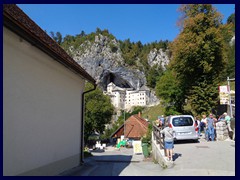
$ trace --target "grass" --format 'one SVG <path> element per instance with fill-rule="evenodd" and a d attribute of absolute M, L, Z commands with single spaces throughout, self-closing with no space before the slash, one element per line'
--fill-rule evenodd
<path fill-rule="evenodd" d="M 93 156 L 91 153 L 91 152 L 84 151 L 84 157 L 87 158 L 85 157 L 89 157 Z"/>
<path fill-rule="evenodd" d="M 158 116 L 163 115 L 164 111 L 164 106 L 163 108 L 161 104 L 158 105 L 150 107 L 147 107 L 142 113 L 142 117 L 144 118 L 148 118 L 149 121 L 153 121 L 157 119 Z"/>
<path fill-rule="evenodd" d="M 162 161 L 161 166 L 163 169 L 167 169 L 169 167 L 164 163 Z"/>
<path fill-rule="evenodd" d="M 158 164 L 158 161 L 154 158 L 153 157 L 153 162 L 154 164 Z"/>

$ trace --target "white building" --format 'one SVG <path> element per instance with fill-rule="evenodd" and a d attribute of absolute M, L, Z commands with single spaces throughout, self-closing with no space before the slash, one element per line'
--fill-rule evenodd
<path fill-rule="evenodd" d="M 144 106 L 148 105 L 149 99 L 149 91 L 144 87 L 143 87 L 138 90 L 132 91 L 126 91 L 126 98 L 125 105 L 125 109 L 129 109 L 133 106 Z"/>
<path fill-rule="evenodd" d="M 109 95 L 111 99 L 111 101 L 115 108 L 119 110 L 120 109 L 124 109 L 125 101 L 126 89 L 122 88 L 121 88 L 117 86 L 113 83 L 112 82 L 108 84 L 107 89 L 107 95 Z"/>
<path fill-rule="evenodd" d="M 112 82 L 108 84 L 107 89 L 107 96 L 108 94 L 111 98 L 112 103 L 115 107 L 117 109 L 125 109 L 127 110 L 134 106 L 144 106 L 148 105 L 149 99 L 149 91 L 144 87 L 141 88 L 137 90 L 133 90 L 133 88 L 121 88 L 117 86 L 113 83 Z"/>
<path fill-rule="evenodd" d="M 20 9 L 15 5 L 3 5 L 3 176 L 25 175 L 40 176 L 50 176 L 55 175 L 77 166 L 82 162 L 83 146 L 82 136 L 83 120 L 82 112 L 85 82 L 86 80 L 95 85 L 95 80 L 79 65 L 53 40 Z"/>

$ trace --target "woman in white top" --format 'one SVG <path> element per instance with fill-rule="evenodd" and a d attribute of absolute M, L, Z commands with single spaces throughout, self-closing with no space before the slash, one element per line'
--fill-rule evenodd
<path fill-rule="evenodd" d="M 166 149 L 166 153 L 168 158 L 168 161 L 173 161 L 173 156 L 174 140 L 174 133 L 175 133 L 172 128 L 169 127 L 169 124 L 167 120 L 165 123 L 166 127 L 162 130 L 159 132 L 165 135 L 164 138 L 164 148 Z"/>
<path fill-rule="evenodd" d="M 207 118 L 205 114 L 203 114 L 202 117 L 201 123 L 202 123 L 204 127 L 205 139 L 207 140 L 208 133 L 207 128 Z"/>

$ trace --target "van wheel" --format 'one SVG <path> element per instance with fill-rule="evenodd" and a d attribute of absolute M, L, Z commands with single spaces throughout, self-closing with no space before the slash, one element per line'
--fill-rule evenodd
<path fill-rule="evenodd" d="M 193 142 L 195 143 L 199 143 L 199 140 L 198 139 L 194 139 Z"/>

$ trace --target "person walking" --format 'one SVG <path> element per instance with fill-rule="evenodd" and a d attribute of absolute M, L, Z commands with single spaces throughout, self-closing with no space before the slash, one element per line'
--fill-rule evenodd
<path fill-rule="evenodd" d="M 174 140 L 174 133 L 175 133 L 172 128 L 169 127 L 169 123 L 167 120 L 165 123 L 165 128 L 159 132 L 162 134 L 164 134 L 164 147 L 166 150 L 166 154 L 168 159 L 166 160 L 170 161 L 173 161 L 172 157 L 173 157 Z"/>
<path fill-rule="evenodd" d="M 213 140 L 214 142 L 214 122 L 213 115 L 214 114 L 210 113 L 208 118 L 207 119 L 207 127 L 208 133 L 207 140 L 208 142 L 210 137 L 212 142 Z"/>
<path fill-rule="evenodd" d="M 161 126 L 160 121 L 161 120 L 157 119 L 155 121 L 156 126 L 159 127 Z"/>
<path fill-rule="evenodd" d="M 200 120 L 199 116 L 195 116 L 195 123 L 198 130 L 198 134 L 200 137 L 201 132 L 200 131 L 201 127 L 200 126 L 200 122 L 199 118 Z"/>
<path fill-rule="evenodd" d="M 216 122 L 217 124 L 218 120 L 216 116 L 217 115 L 213 115 L 213 117 L 214 123 L 213 121 L 214 127 L 214 138 L 215 142 L 217 139 L 216 126 Z"/>
<path fill-rule="evenodd" d="M 160 118 L 161 122 L 162 122 L 162 126 L 165 127 L 165 119 L 163 114 Z"/>
<path fill-rule="evenodd" d="M 202 115 L 201 125 L 201 129 L 204 130 L 205 138 L 207 140 L 208 133 L 207 128 L 207 119 L 205 114 Z"/>
<path fill-rule="evenodd" d="M 228 129 L 229 138 L 231 139 L 233 131 L 231 127 L 231 118 L 226 112 L 224 113 L 223 114 L 224 118 L 225 116 L 225 121 L 227 125 Z"/>
<path fill-rule="evenodd" d="M 223 114 L 224 118 L 225 116 L 225 121 L 227 125 L 229 132 L 231 132 L 232 131 L 231 126 L 231 118 L 226 112 L 224 113 Z"/>

